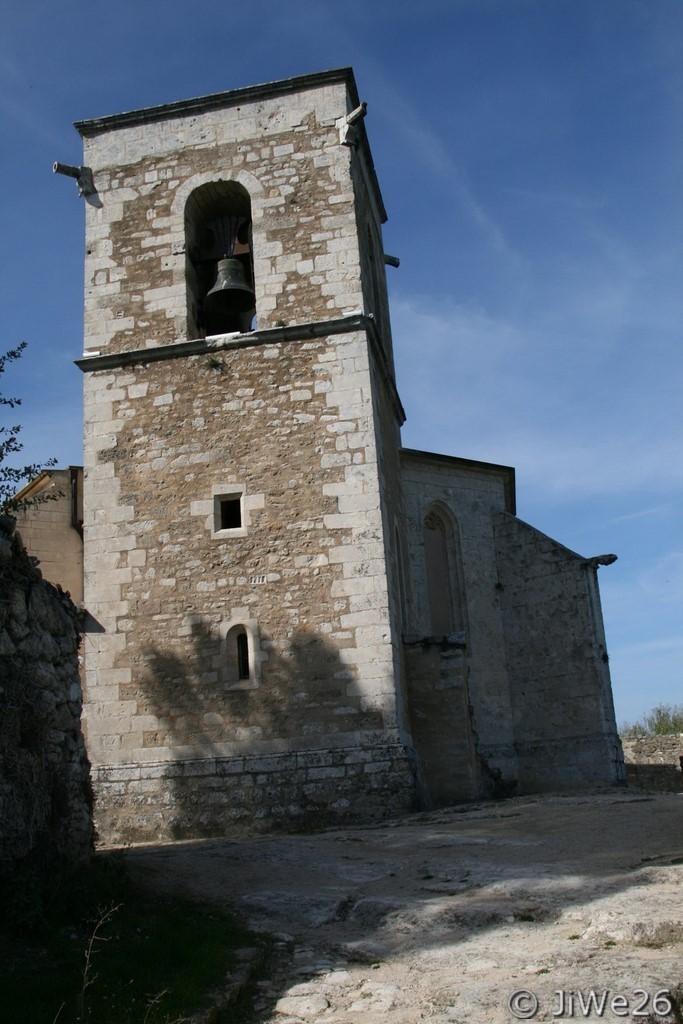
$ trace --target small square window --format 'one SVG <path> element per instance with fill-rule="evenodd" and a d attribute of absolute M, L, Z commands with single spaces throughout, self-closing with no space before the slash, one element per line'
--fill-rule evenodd
<path fill-rule="evenodd" d="M 236 529 L 242 527 L 241 501 L 239 497 L 229 497 L 219 499 L 220 524 L 219 528 L 222 530 Z"/>
<path fill-rule="evenodd" d="M 222 484 L 214 484 L 211 499 L 213 510 L 207 525 L 211 527 L 212 536 L 221 541 L 231 541 L 240 537 L 246 537 L 249 525 L 249 506 L 245 507 L 245 487 L 240 483 L 226 483 Z"/>
<path fill-rule="evenodd" d="M 243 536 L 245 524 L 242 503 L 243 494 L 239 492 L 226 493 L 224 492 L 213 496 L 213 528 L 214 534 L 223 534 L 227 532 L 232 532 Z"/>

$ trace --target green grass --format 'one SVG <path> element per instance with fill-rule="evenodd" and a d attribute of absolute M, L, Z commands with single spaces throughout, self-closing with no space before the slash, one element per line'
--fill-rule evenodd
<path fill-rule="evenodd" d="M 68 899 L 69 886 L 48 903 L 40 915 L 22 914 L 33 899 L 20 895 L 9 915 L 11 923 L 0 930 L 0 986 L 3 1018 L 16 1024 L 154 1024 L 169 1024 L 210 1005 L 209 994 L 222 983 L 234 962 L 235 950 L 256 944 L 254 938 L 225 912 L 186 900 L 164 900 L 135 888 L 124 875 L 109 875 L 101 859 Z"/>

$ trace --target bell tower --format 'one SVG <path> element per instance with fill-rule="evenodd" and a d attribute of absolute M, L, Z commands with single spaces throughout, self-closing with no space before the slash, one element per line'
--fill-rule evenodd
<path fill-rule="evenodd" d="M 85 333 L 85 488 L 86 720 L 100 834 L 110 842 L 208 834 L 248 827 L 380 817 L 412 806 L 415 784 L 405 708 L 397 531 L 402 531 L 399 444 L 403 413 L 394 378 L 381 231 L 385 214 L 365 133 L 364 114 L 351 69 L 342 69 L 77 123 L 100 203 L 87 206 Z"/>

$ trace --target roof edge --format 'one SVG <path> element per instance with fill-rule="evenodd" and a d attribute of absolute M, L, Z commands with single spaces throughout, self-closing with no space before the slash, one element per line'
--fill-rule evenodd
<path fill-rule="evenodd" d="M 454 456 L 420 450 L 401 448 L 400 453 L 401 458 L 411 458 L 417 461 L 430 461 L 446 465 L 456 466 L 463 469 L 471 469 L 503 476 L 506 501 L 506 511 L 516 517 L 516 489 L 515 468 L 506 465 L 496 464 Z"/>
<path fill-rule="evenodd" d="M 341 67 L 328 70 L 260 84 L 175 102 L 137 109 L 117 114 L 76 121 L 74 126 L 82 137 L 86 138 L 108 131 L 194 112 L 234 105 L 247 101 L 301 90 L 334 82 L 344 82 L 347 86 L 354 106 L 359 105 L 359 95 L 352 67 Z"/>
<path fill-rule="evenodd" d="M 45 489 L 52 480 L 52 475 L 50 471 L 46 470 L 42 470 L 34 477 L 33 477 L 13 496 L 13 500 L 24 502 L 30 500 Z"/>

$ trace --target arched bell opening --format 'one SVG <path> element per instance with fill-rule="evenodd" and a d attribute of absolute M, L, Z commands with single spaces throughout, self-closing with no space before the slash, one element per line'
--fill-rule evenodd
<path fill-rule="evenodd" d="M 240 183 L 218 181 L 204 184 L 195 189 L 188 198 L 185 214 L 186 258 L 188 310 L 188 329 L 190 337 L 199 337 L 250 330 L 255 314 L 251 208 L 249 194 Z"/>

